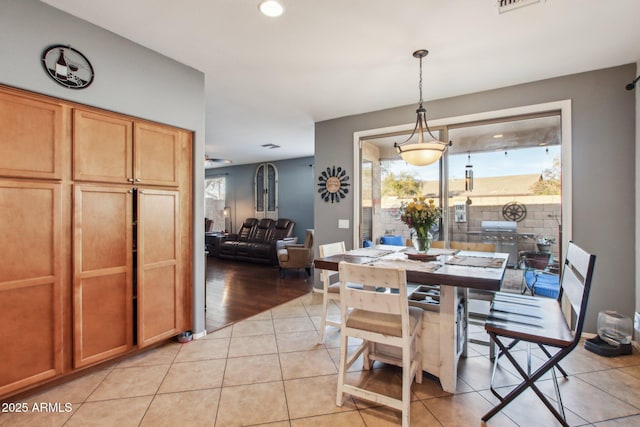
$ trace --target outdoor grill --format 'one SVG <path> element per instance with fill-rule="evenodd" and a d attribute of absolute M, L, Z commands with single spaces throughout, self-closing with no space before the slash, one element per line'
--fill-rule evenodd
<path fill-rule="evenodd" d="M 510 267 L 514 267 L 518 261 L 518 247 L 517 222 L 513 221 L 482 221 L 481 226 L 481 238 L 484 243 L 490 243 L 495 245 L 495 251 L 509 254 L 507 265 Z"/>

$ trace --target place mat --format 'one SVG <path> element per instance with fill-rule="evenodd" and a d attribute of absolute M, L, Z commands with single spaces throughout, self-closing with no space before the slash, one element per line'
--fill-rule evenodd
<path fill-rule="evenodd" d="M 425 272 L 433 272 L 442 266 L 440 263 L 431 261 L 432 262 L 415 261 L 404 259 L 387 259 L 381 258 L 373 261 L 368 264 L 373 266 L 401 268 L 407 270 Z"/>
<path fill-rule="evenodd" d="M 358 248 L 360 249 L 355 249 L 347 252 L 348 255 L 377 258 L 393 253 L 393 251 L 389 250 L 378 249 L 372 248 Z"/>
<path fill-rule="evenodd" d="M 477 267 L 498 268 L 502 266 L 504 259 L 500 258 L 489 257 L 467 256 L 456 255 L 446 260 L 446 264 L 454 265 L 469 266 Z"/>

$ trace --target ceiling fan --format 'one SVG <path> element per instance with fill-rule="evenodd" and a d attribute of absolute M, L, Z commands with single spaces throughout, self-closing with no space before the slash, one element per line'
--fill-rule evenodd
<path fill-rule="evenodd" d="M 231 160 L 222 159 L 218 158 L 212 158 L 207 155 L 205 155 L 204 160 L 204 168 L 207 169 L 215 167 L 220 165 L 227 164 L 232 164 Z"/>

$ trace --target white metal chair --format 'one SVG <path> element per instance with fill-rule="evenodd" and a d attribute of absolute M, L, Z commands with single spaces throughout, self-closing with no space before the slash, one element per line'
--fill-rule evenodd
<path fill-rule="evenodd" d="M 410 389 L 414 379 L 420 384 L 422 380 L 422 345 L 421 340 L 423 309 L 409 306 L 407 296 L 406 273 L 403 269 L 352 264 L 339 262 L 341 314 L 342 325 L 340 335 L 340 360 L 336 404 L 342 407 L 344 393 L 397 409 L 402 411 L 402 427 L 408 427 L 410 419 Z M 363 365 L 365 370 L 371 369 L 374 360 L 402 367 L 402 395 L 400 399 L 350 384 L 345 383 L 346 372 L 362 353 L 364 358 Z M 354 353 L 348 356 L 348 337 L 362 338 L 362 343 Z M 389 346 L 401 349 L 399 357 L 395 352 L 389 350 Z M 380 288 L 387 288 L 385 292 L 380 292 Z"/>
<path fill-rule="evenodd" d="M 338 276 L 338 272 L 327 270 L 321 270 L 321 277 L 323 297 L 319 340 L 318 343 L 322 344 L 326 326 L 328 325 L 340 328 L 340 323 L 332 321 L 327 319 L 328 306 L 329 300 L 339 301 L 340 297 L 340 287 L 337 281 Z M 323 245 L 319 245 L 319 256 L 322 258 L 346 252 L 345 243 L 342 241 Z"/>

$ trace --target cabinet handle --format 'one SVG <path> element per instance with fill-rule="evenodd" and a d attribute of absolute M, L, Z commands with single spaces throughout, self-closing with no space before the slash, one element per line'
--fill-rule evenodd
<path fill-rule="evenodd" d="M 134 181 L 139 182 L 142 180 L 140 178 L 135 178 L 137 179 Z"/>
<path fill-rule="evenodd" d="M 133 189 L 131 189 L 127 191 L 129 192 L 127 193 L 132 194 L 133 193 Z"/>
<path fill-rule="evenodd" d="M 130 182 L 134 182 L 134 179 L 132 178 L 128 178 L 127 181 Z"/>

